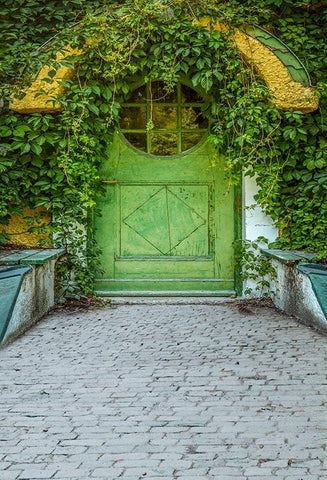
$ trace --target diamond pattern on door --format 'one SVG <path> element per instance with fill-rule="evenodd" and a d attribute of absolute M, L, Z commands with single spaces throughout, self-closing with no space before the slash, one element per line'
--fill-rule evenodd
<path fill-rule="evenodd" d="M 122 255 L 163 255 L 167 256 L 190 255 L 208 255 L 208 237 L 207 219 L 208 201 L 207 186 L 184 186 L 179 187 L 159 186 L 154 190 L 153 186 L 133 186 L 123 187 L 128 190 L 122 193 L 122 224 L 128 228 L 127 233 L 123 228 L 122 243 Z M 142 199 L 140 203 L 136 203 L 138 197 Z M 148 188 L 150 195 L 146 196 Z M 123 203 L 126 198 L 126 204 Z"/>

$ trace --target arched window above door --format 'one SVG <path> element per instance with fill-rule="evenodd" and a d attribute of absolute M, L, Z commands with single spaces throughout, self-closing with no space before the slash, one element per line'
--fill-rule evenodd
<path fill-rule="evenodd" d="M 173 91 L 167 90 L 162 82 L 157 81 L 144 85 L 134 90 L 127 102 L 123 104 L 120 113 L 120 129 L 127 141 L 136 148 L 147 153 L 158 156 L 169 156 L 184 152 L 198 144 L 207 133 L 209 123 L 203 112 L 204 101 L 196 91 L 183 84 L 178 84 Z"/>

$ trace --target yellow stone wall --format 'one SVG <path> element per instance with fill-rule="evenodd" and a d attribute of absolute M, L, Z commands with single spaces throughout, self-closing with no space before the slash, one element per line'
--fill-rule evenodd
<path fill-rule="evenodd" d="M 318 108 L 319 104 L 318 96 L 313 88 L 303 86 L 302 84 L 293 80 L 288 70 L 278 57 L 258 40 L 240 31 L 236 31 L 233 37 L 237 47 L 249 64 L 253 65 L 259 75 L 265 82 L 267 86 L 273 95 L 273 102 L 280 108 L 284 110 L 296 109 L 304 113 L 309 113 L 314 111 Z"/>
<path fill-rule="evenodd" d="M 28 248 L 34 247 L 38 247 L 40 240 L 46 241 L 46 246 L 51 246 L 51 240 L 48 234 L 28 233 L 30 226 L 26 221 L 24 217 L 37 217 L 42 213 L 42 220 L 43 224 L 48 224 L 51 220 L 49 216 L 47 216 L 45 211 L 43 208 L 39 208 L 32 210 L 28 208 L 23 208 L 23 214 L 19 215 L 16 215 L 10 219 L 9 225 L 4 226 L 0 224 L 0 231 L 9 234 L 9 241 L 8 243 L 20 246 L 24 246 Z M 33 226 L 39 226 L 40 224 L 35 221 L 34 222 Z"/>
<path fill-rule="evenodd" d="M 300 111 L 303 113 L 309 113 L 317 110 L 319 103 L 318 97 L 314 88 L 306 87 L 300 83 L 293 80 L 287 68 L 277 56 L 263 44 L 258 40 L 240 30 L 236 29 L 232 35 L 232 39 L 240 52 L 247 62 L 252 65 L 258 74 L 265 82 L 267 86 L 273 95 L 273 103 L 283 110 L 288 110 L 292 109 Z M 218 22 L 212 28 L 217 31 L 225 31 L 229 28 L 222 23 Z M 202 19 L 201 25 L 210 25 L 210 19 Z"/>
<path fill-rule="evenodd" d="M 45 79 L 49 79 L 48 73 L 53 68 L 45 65 L 38 74 L 30 87 L 24 90 L 25 96 L 21 99 L 13 97 L 10 105 L 11 109 L 20 113 L 28 114 L 29 113 L 37 113 L 41 112 L 46 113 L 52 113 L 62 110 L 62 106 L 58 100 L 65 90 L 65 87 L 57 82 L 64 80 L 71 79 L 74 75 L 75 72 L 73 68 L 62 66 L 57 70 L 52 82 L 51 84 L 42 80 Z M 71 55 L 81 55 L 81 51 L 67 46 L 64 53 L 57 53 L 55 61 L 59 63 L 64 58 Z M 35 96 L 40 90 L 44 91 L 41 95 Z"/>

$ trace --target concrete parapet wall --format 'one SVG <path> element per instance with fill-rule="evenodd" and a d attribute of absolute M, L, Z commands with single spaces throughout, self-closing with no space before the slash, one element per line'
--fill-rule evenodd
<path fill-rule="evenodd" d="M 55 259 L 46 262 L 42 265 L 33 265 L 31 271 L 25 275 L 18 295 L 15 304 L 6 333 L 2 341 L 2 345 L 6 344 L 15 339 L 40 320 L 49 310 L 54 304 L 54 275 Z"/>
<path fill-rule="evenodd" d="M 276 279 L 271 280 L 271 289 L 274 293 L 270 294 L 275 305 L 286 313 L 295 316 L 300 322 L 313 327 L 323 333 L 327 335 L 327 320 L 314 292 L 311 282 L 308 276 L 297 270 L 296 263 L 282 263 L 275 259 L 271 259 L 272 266 L 275 268 L 277 276 Z"/>

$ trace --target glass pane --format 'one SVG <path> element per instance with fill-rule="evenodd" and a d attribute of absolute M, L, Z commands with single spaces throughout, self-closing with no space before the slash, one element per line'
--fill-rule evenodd
<path fill-rule="evenodd" d="M 125 138 L 136 148 L 142 151 L 146 151 L 147 139 L 147 137 L 145 133 L 124 133 Z"/>
<path fill-rule="evenodd" d="M 136 129 L 140 129 L 145 130 L 146 126 L 146 107 L 122 107 L 120 111 L 120 125 L 121 129 L 127 129 L 125 130 Z"/>
<path fill-rule="evenodd" d="M 206 129 L 208 126 L 208 121 L 202 112 L 200 107 L 182 107 L 182 129 Z"/>
<path fill-rule="evenodd" d="M 152 100 L 152 102 L 157 102 L 172 103 L 177 102 L 177 99 L 176 88 L 172 91 L 171 91 L 165 86 L 163 82 L 155 81 L 156 82 L 151 82 L 149 85 L 149 100 L 153 99 Z"/>
<path fill-rule="evenodd" d="M 183 133 L 182 136 L 182 151 L 188 150 L 198 144 L 203 137 L 203 134 L 194 132 L 195 133 Z"/>
<path fill-rule="evenodd" d="M 157 106 L 153 106 L 152 113 L 152 119 L 154 123 L 154 129 L 164 129 L 177 130 L 177 108 L 173 107 Z"/>
<path fill-rule="evenodd" d="M 181 93 L 182 93 L 181 97 L 182 103 L 194 103 L 203 102 L 203 100 L 199 94 L 194 90 L 192 88 L 188 87 L 185 85 L 181 85 Z"/>
<path fill-rule="evenodd" d="M 164 156 L 178 154 L 177 139 L 177 133 L 162 134 L 154 133 L 151 136 L 151 153 L 154 155 L 162 155 Z"/>
<path fill-rule="evenodd" d="M 144 103 L 146 100 L 146 89 L 145 85 L 143 85 L 132 92 L 131 94 L 126 100 L 127 103 Z"/>

